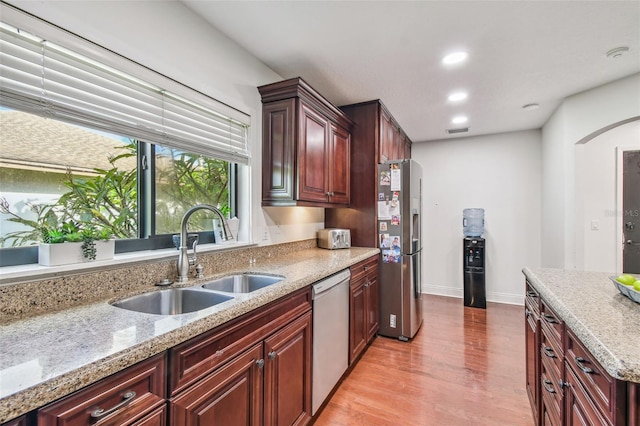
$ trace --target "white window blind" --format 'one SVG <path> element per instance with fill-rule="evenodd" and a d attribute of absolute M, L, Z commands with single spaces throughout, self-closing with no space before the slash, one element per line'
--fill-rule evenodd
<path fill-rule="evenodd" d="M 229 107 L 196 91 L 188 91 L 192 96 L 182 96 L 88 57 L 4 23 L 0 23 L 0 103 L 6 106 L 81 125 L 121 134 L 144 141 L 172 147 L 189 152 L 243 164 L 248 164 L 247 132 L 250 117 L 238 112 L 232 117 L 225 112 Z"/>

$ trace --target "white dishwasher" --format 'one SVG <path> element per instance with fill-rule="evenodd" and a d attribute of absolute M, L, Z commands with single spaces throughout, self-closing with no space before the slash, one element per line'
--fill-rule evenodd
<path fill-rule="evenodd" d="M 349 285 L 350 271 L 346 269 L 313 285 L 313 358 L 312 415 L 314 415 L 348 367 L 349 325 Z"/>

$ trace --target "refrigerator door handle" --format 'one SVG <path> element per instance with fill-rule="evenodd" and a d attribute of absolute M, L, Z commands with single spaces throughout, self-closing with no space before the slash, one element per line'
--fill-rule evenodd
<path fill-rule="evenodd" d="M 421 265 L 420 267 L 421 250 L 411 255 L 412 265 L 412 275 L 414 291 L 414 297 L 419 299 L 421 291 Z"/>

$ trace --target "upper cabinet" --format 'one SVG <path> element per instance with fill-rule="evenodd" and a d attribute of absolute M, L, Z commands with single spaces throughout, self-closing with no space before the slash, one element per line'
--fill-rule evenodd
<path fill-rule="evenodd" d="M 378 116 L 378 122 L 375 126 L 379 128 L 379 140 L 377 144 L 378 148 L 377 157 L 378 155 L 378 163 L 382 163 L 389 160 L 395 160 L 411 158 L 411 141 L 400 127 L 395 121 L 386 108 L 380 101 L 375 101 L 362 104 L 352 105 L 340 107 L 349 114 L 349 111 L 360 108 L 366 108 L 367 104 L 371 106 L 373 111 L 374 116 Z"/>
<path fill-rule="evenodd" d="M 377 247 L 379 233 L 376 227 L 376 208 L 378 199 L 377 188 L 377 164 L 390 160 L 411 158 L 411 141 L 380 100 L 374 100 L 367 102 L 339 107 L 355 124 L 352 130 L 351 137 L 352 151 L 354 155 L 351 161 L 350 180 L 353 185 L 349 209 L 326 209 L 325 214 L 325 227 L 350 228 L 352 246 L 371 247 Z"/>
<path fill-rule="evenodd" d="M 259 87 L 263 105 L 263 135 L 262 202 L 263 206 L 296 206 L 336 207 L 349 206 L 350 200 L 351 130 L 353 123 L 344 113 L 330 103 L 299 77 Z"/>

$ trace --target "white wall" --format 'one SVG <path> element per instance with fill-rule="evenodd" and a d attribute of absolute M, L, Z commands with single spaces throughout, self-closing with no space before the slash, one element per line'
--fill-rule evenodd
<path fill-rule="evenodd" d="M 266 210 L 261 208 L 261 102 L 257 86 L 281 80 L 281 77 L 180 3 L 173 1 L 38 1 L 10 0 L 9 3 L 111 50 L 251 115 L 250 144 L 252 156 L 251 170 L 244 178 L 250 180 L 249 191 L 240 195 L 244 203 L 251 202 L 250 220 L 252 224 L 252 240 L 261 244 L 268 244 L 314 238 L 316 230 L 324 226 L 324 210 L 319 208 L 273 209 Z"/>
<path fill-rule="evenodd" d="M 527 131 L 413 144 L 412 157 L 423 166 L 423 239 L 425 243 L 423 259 L 423 290 L 427 293 L 462 297 L 463 285 L 462 262 L 462 209 L 469 207 L 485 208 L 485 217 L 487 300 L 493 301 L 522 304 L 524 291 L 524 279 L 521 271 L 524 266 L 535 267 L 540 266 L 541 168 L 541 135 L 539 131 Z"/>
<path fill-rule="evenodd" d="M 621 201 L 617 192 L 617 182 L 621 172 L 618 168 L 619 149 L 640 149 L 640 121 L 634 121 L 614 128 L 593 138 L 584 144 L 576 144 L 576 244 L 577 248 L 576 259 L 576 268 L 583 270 L 609 272 L 621 272 L 621 257 L 622 245 L 618 238 L 622 225 Z"/>
<path fill-rule="evenodd" d="M 584 143 L 605 129 L 613 127 L 618 123 L 640 116 L 640 73 L 629 77 L 568 97 L 554 113 L 542 129 L 542 212 L 542 266 L 570 269 L 581 269 L 583 265 L 579 265 L 585 239 L 582 230 L 582 220 L 577 209 L 576 200 L 580 200 L 583 195 L 576 192 L 576 143 Z"/>

